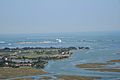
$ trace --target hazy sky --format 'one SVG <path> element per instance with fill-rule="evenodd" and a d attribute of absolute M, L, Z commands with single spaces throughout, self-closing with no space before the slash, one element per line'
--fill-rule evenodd
<path fill-rule="evenodd" d="M 91 31 L 103 31 L 120 30 L 120 0 L 0 0 L 0 34 L 9 33 L 40 33 L 67 32 L 72 32 Z"/>

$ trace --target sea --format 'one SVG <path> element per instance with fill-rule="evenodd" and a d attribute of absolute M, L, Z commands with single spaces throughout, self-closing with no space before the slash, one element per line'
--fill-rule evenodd
<path fill-rule="evenodd" d="M 104 63 L 111 60 L 116 60 L 120 59 L 120 32 L 118 31 L 116 32 L 81 32 L 63 33 L 57 33 L 39 34 L 8 34 L 0 35 L 0 47 L 1 49 L 7 47 L 11 48 L 20 47 L 60 47 L 72 47 L 70 46 L 77 47 L 90 47 L 90 49 L 88 50 L 78 50 L 74 51 L 71 57 L 66 59 L 58 60 L 50 60 L 44 69 L 44 70 L 48 72 L 48 74 L 31 76 L 22 76 L 25 78 L 34 78 L 32 79 L 37 80 L 42 76 L 49 76 L 54 78 L 52 79 L 56 79 L 56 76 L 59 75 L 70 75 L 83 76 L 87 76 L 102 77 L 102 78 L 98 80 L 120 80 L 120 72 L 104 72 L 88 70 L 85 70 L 81 68 L 78 68 L 74 65 L 78 64 L 93 63 Z M 109 66 L 112 67 L 117 66 L 118 69 L 120 69 L 120 61 L 113 66 Z M 19 78 L 18 76 L 17 78 Z"/>

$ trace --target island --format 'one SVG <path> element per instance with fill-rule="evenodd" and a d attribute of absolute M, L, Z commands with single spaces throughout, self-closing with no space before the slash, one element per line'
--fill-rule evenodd
<path fill-rule="evenodd" d="M 76 50 L 78 49 L 75 47 L 60 48 L 52 47 L 48 47 L 44 48 L 40 47 L 25 47 L 21 48 L 17 47 L 15 48 L 11 48 L 5 47 L 7 48 L 0 49 L 0 75 L 1 73 L 0 78 L 2 79 L 6 79 L 15 77 L 20 76 L 33 75 L 46 74 L 47 72 L 43 70 L 46 65 L 47 65 L 49 60 L 56 60 L 68 58 L 72 55 L 73 52 L 71 51 Z"/>
<path fill-rule="evenodd" d="M 35 47 L 26 47 L 22 48 L 8 48 L 0 49 L 0 67 L 9 67 L 16 68 L 24 66 L 27 66 L 37 68 L 45 68 L 43 67 L 47 64 L 48 60 L 56 60 L 70 57 L 72 53 L 72 50 L 76 50 L 78 48 L 74 47 L 62 48 L 51 47 L 47 48 Z"/>

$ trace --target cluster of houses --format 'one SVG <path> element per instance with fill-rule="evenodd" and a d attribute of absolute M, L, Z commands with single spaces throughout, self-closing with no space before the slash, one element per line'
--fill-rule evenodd
<path fill-rule="evenodd" d="M 47 62 L 48 61 L 44 61 L 36 58 L 35 60 L 35 58 L 31 59 L 26 59 L 25 57 L 21 58 L 17 58 L 17 56 L 13 55 L 14 56 L 8 55 L 6 56 L 0 55 L 0 67 L 11 67 L 16 68 L 28 66 L 31 67 L 44 68 L 44 67 Z"/>
<path fill-rule="evenodd" d="M 0 67 L 11 67 L 15 68 L 24 67 L 26 66 L 40 68 L 44 68 L 45 66 L 48 62 L 48 60 L 55 60 L 60 59 L 67 58 L 72 54 L 68 51 L 64 51 L 59 54 L 51 55 L 43 55 L 42 57 L 42 55 L 36 58 L 28 58 L 24 56 L 14 55 L 0 55 Z"/>
<path fill-rule="evenodd" d="M 22 48 L 8 48 L 0 49 L 1 54 L 3 52 L 4 53 L 6 54 L 2 54 L 0 56 L 0 67 L 12 67 L 16 68 L 25 66 L 34 67 L 40 68 L 44 68 L 44 67 L 48 62 L 48 60 L 53 60 L 67 58 L 72 54 L 70 51 L 71 50 L 77 50 L 77 48 L 75 47 L 62 48 L 58 48 L 52 47 L 48 48 L 34 47 L 36 48 L 30 47 L 26 47 Z M 40 55 L 42 54 L 38 54 L 37 53 L 38 57 L 34 58 L 34 55 L 33 58 L 28 58 L 24 56 L 25 54 L 24 52 L 27 51 L 29 51 L 26 53 L 30 53 L 27 55 L 31 55 L 29 54 L 37 52 L 40 53 L 40 51 L 46 51 L 46 52 L 42 52 L 45 54 Z M 88 47 L 78 47 L 78 49 L 91 49 Z M 49 54 L 51 55 L 47 54 L 47 52 L 48 50 L 48 52 L 50 51 L 54 54 Z M 14 53 L 12 54 L 7 54 L 7 52 Z M 57 50 L 55 54 L 54 51 L 54 50 Z M 53 53 L 52 51 L 53 49 Z M 22 50 L 23 52 L 21 52 Z M 23 53 L 24 55 L 22 55 Z"/>

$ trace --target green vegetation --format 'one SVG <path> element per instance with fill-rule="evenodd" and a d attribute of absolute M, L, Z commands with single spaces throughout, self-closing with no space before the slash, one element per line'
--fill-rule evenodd
<path fill-rule="evenodd" d="M 0 79 L 4 79 L 16 77 L 23 76 L 31 76 L 36 75 L 45 74 L 48 73 L 40 69 L 38 69 L 27 67 L 15 68 L 3 67 L 5 68 L 1 67 L 0 70 Z"/>
<path fill-rule="evenodd" d="M 26 66 L 38 68 L 44 68 L 45 66 L 48 62 L 48 60 L 55 60 L 60 59 L 67 58 L 72 54 L 71 51 L 72 50 L 76 50 L 76 48 L 75 47 L 61 48 L 56 48 L 52 47 L 48 48 L 34 47 L 36 48 L 30 47 L 25 47 L 23 48 L 8 48 L 0 49 L 0 67 L 10 67 L 17 68 L 22 66 Z"/>

